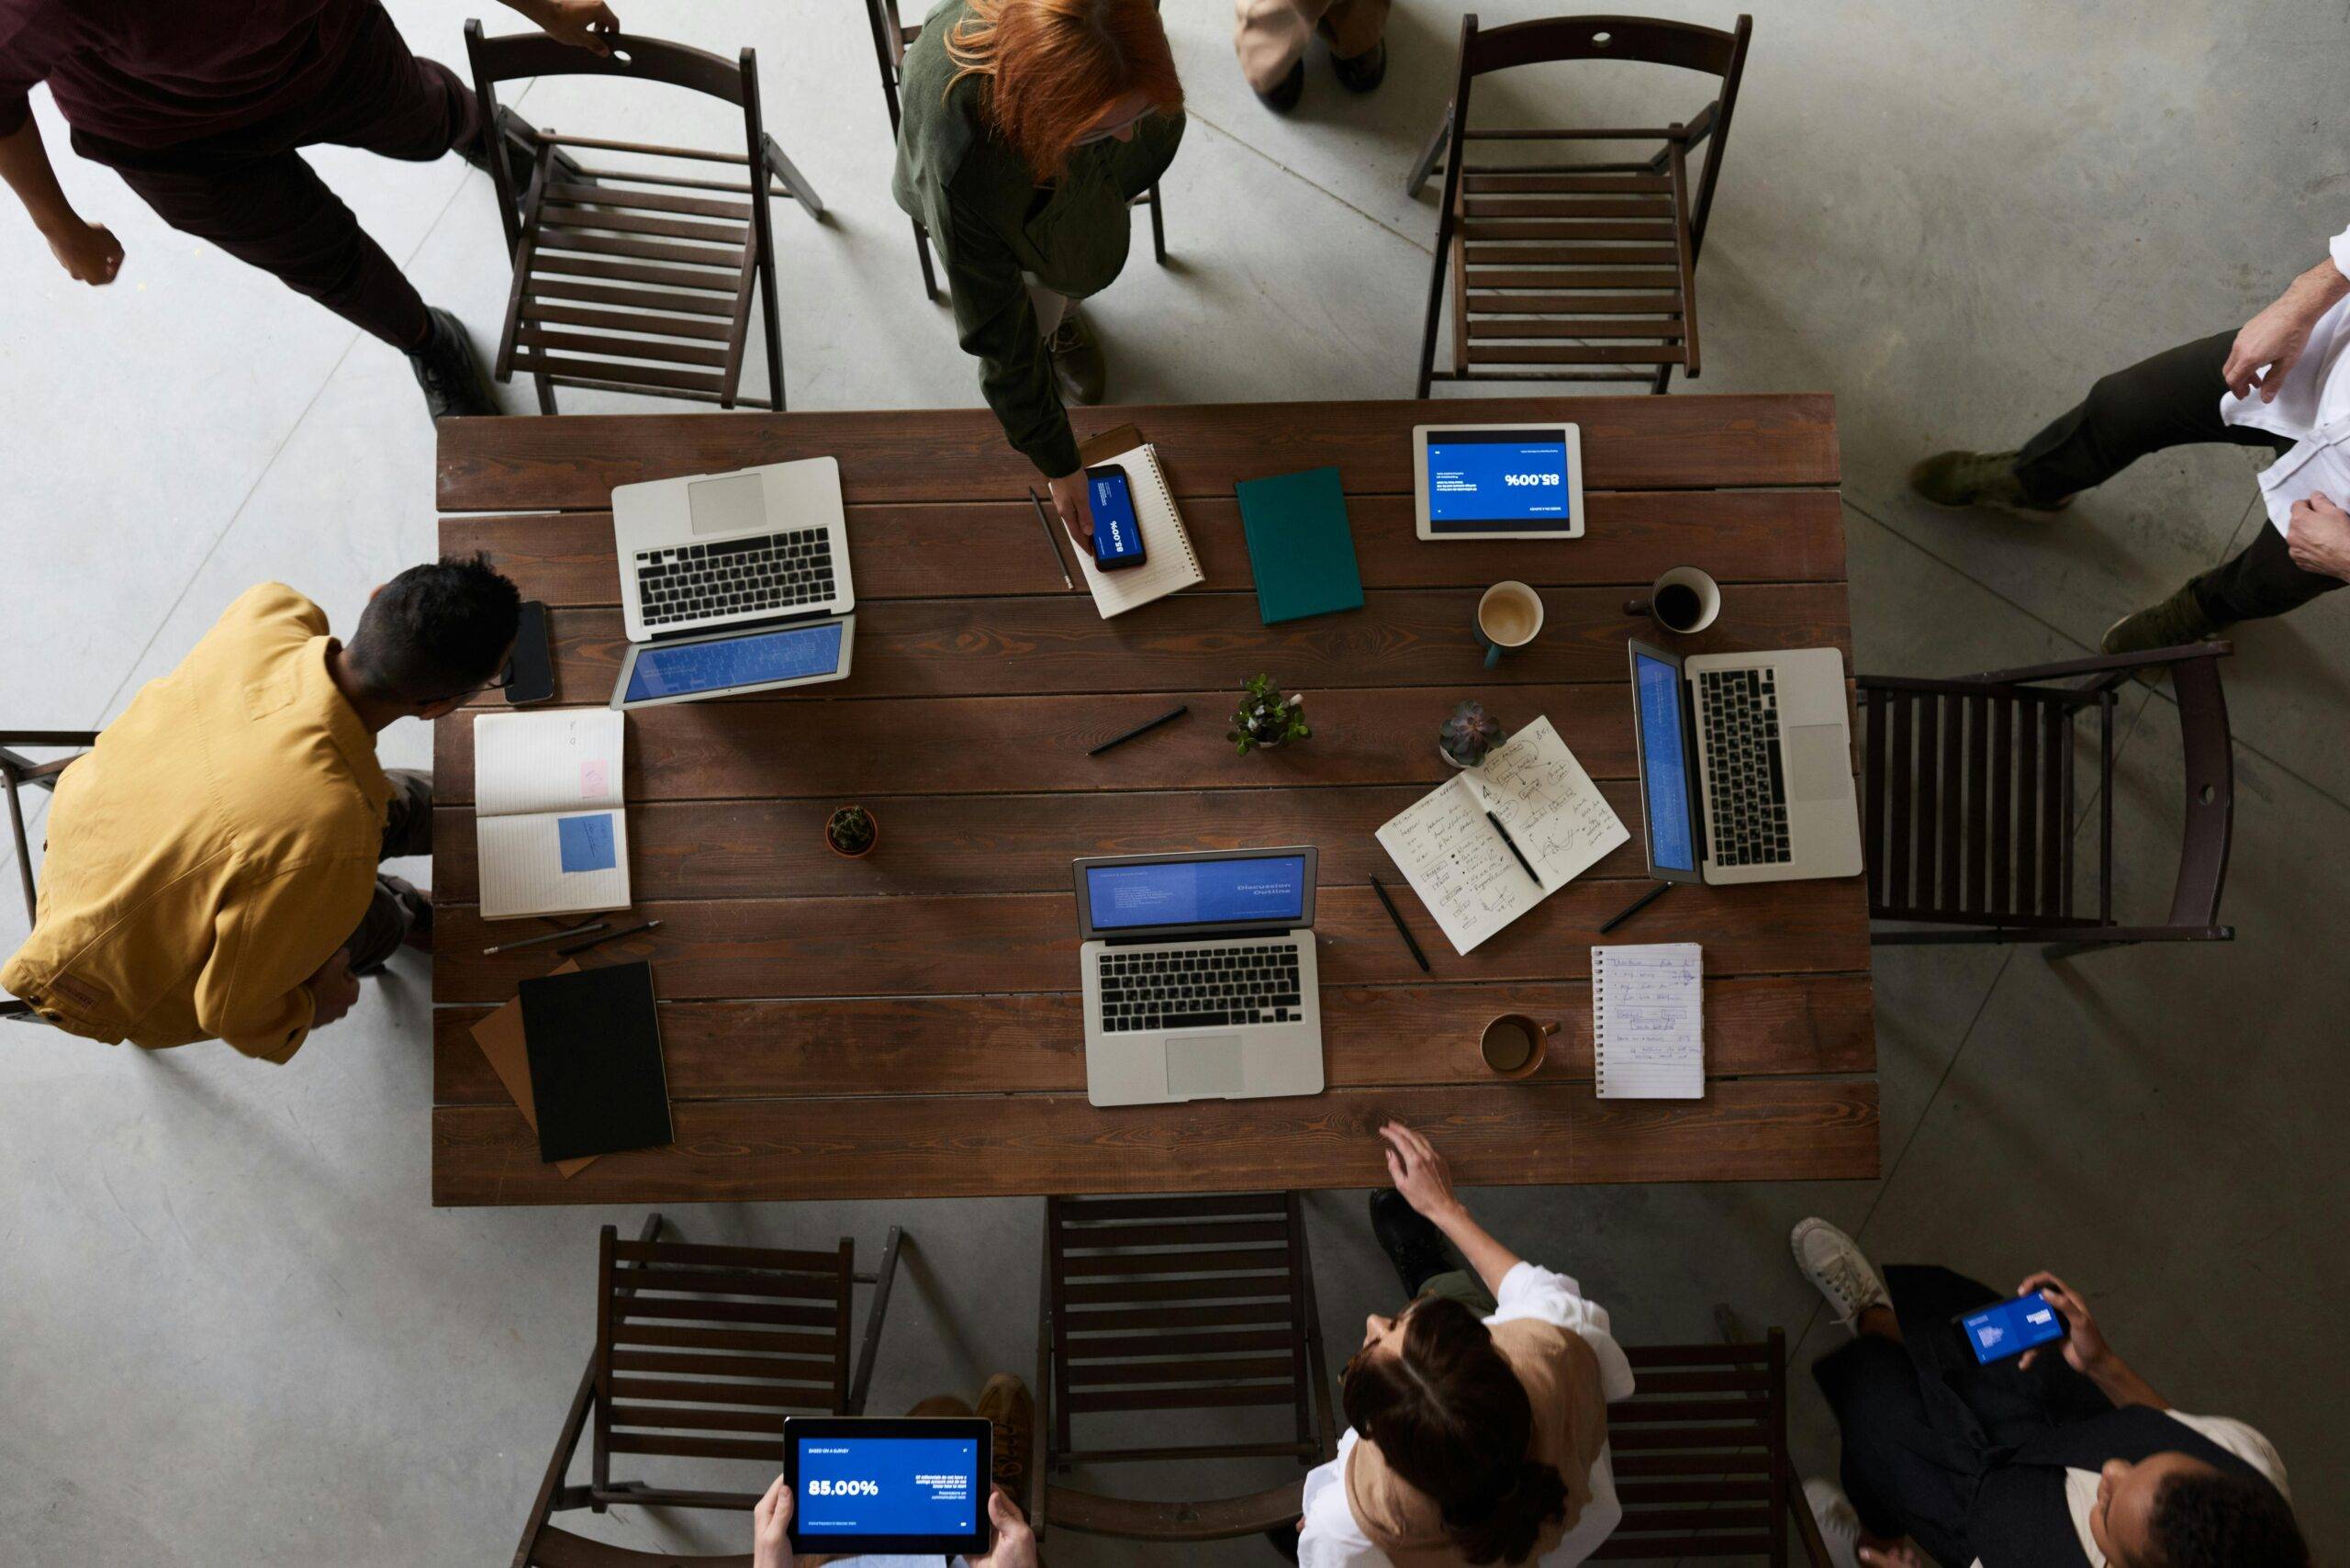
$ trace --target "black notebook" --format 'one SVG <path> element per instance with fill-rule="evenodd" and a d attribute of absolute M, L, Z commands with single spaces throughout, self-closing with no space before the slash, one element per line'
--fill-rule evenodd
<path fill-rule="evenodd" d="M 519 991 L 543 1160 L 553 1161 L 668 1144 L 673 1135 L 650 966 L 639 960 L 521 981 Z"/>

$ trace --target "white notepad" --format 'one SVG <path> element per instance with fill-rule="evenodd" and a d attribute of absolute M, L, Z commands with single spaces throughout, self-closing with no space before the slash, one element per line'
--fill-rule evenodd
<path fill-rule="evenodd" d="M 1457 950 L 1463 956 L 1629 838 L 1628 832 L 1545 716 L 1521 730 L 1477 767 L 1465 769 L 1382 826 L 1376 835 Z M 1540 877 L 1538 887 L 1484 813 L 1490 808 Z"/>
<path fill-rule="evenodd" d="M 619 910 L 631 903 L 626 823 L 621 791 L 624 713 L 608 709 L 584 709 L 541 713 L 487 713 L 475 718 L 476 807 L 482 919 L 492 920 Z"/>
<path fill-rule="evenodd" d="M 1122 468 L 1128 476 L 1146 557 L 1142 566 L 1104 572 L 1096 566 L 1090 549 L 1079 548 L 1079 561 L 1101 614 L 1106 620 L 1201 582 L 1204 578 L 1152 445 L 1146 443 L 1096 464 Z"/>
<path fill-rule="evenodd" d="M 1596 1088 L 1600 1098 L 1701 1098 L 1704 1094 L 1702 950 L 1697 943 L 1597 946 L 1591 951 Z"/>

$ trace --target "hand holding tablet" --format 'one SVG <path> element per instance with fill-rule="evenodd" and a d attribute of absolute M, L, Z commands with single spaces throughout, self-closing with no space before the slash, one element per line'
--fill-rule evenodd
<path fill-rule="evenodd" d="M 990 1546 L 993 1427 L 979 1417 L 917 1418 L 790 1417 L 785 1422 L 785 1484 L 794 1506 L 787 1534 L 793 1550 L 835 1556 L 875 1552 L 979 1556 Z"/>
<path fill-rule="evenodd" d="M 796 1512 L 794 1496 L 784 1477 L 779 1474 L 755 1509 L 754 1568 L 795 1568 L 796 1559 L 789 1530 Z M 1039 1568 L 1034 1534 L 1021 1510 L 999 1486 L 990 1492 L 988 1513 L 994 1529 L 994 1548 L 982 1557 L 968 1560 L 970 1568 Z"/>

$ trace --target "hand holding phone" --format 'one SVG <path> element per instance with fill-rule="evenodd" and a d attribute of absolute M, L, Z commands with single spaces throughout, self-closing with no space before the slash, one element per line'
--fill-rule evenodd
<path fill-rule="evenodd" d="M 1047 488 L 1055 508 L 1073 541 L 1081 547 L 1090 548 L 1093 532 L 1093 524 L 1087 500 L 1088 483 L 1085 472 L 1082 468 L 1046 481 Z"/>
<path fill-rule="evenodd" d="M 1096 566 L 1104 571 L 1138 566 L 1147 560 L 1129 477 L 1125 469 L 1113 464 L 1084 469 L 1087 498 L 1093 519 L 1092 545 Z"/>
<path fill-rule="evenodd" d="M 2065 1337 L 2068 1326 L 2053 1303 L 2038 1291 L 2027 1291 L 2014 1299 L 1958 1315 L 1955 1320 L 1978 1365 L 1986 1365 L 2018 1355 L 2031 1356 L 2038 1348 Z"/>
<path fill-rule="evenodd" d="M 2075 1370 L 2088 1375 L 2109 1357 L 2109 1348 L 2087 1302 L 2051 1272 L 2041 1271 L 2029 1277 L 2018 1287 L 2020 1298 L 2027 1293 L 2036 1294 L 2049 1303 L 2060 1315 L 2067 1328 L 2063 1355 Z M 2019 1366 L 2028 1369 L 2041 1353 L 2038 1350 L 2028 1350 Z"/>

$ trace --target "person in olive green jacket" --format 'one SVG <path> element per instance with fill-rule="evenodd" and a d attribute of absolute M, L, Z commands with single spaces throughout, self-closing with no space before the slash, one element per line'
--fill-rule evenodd
<path fill-rule="evenodd" d="M 930 13 L 902 65 L 902 119 L 892 189 L 898 205 L 924 226 L 943 262 L 961 347 L 980 360 L 982 390 L 1010 441 L 1047 479 L 1056 507 L 1080 543 L 1090 548 L 1091 523 L 1077 448 L 1062 399 L 1093 403 L 1102 395 L 1103 356 L 1074 305 L 1112 283 L 1124 266 L 1130 244 L 1129 200 L 1151 187 L 1172 160 L 1183 130 L 1181 90 L 1153 0 L 947 0 Z"/>

